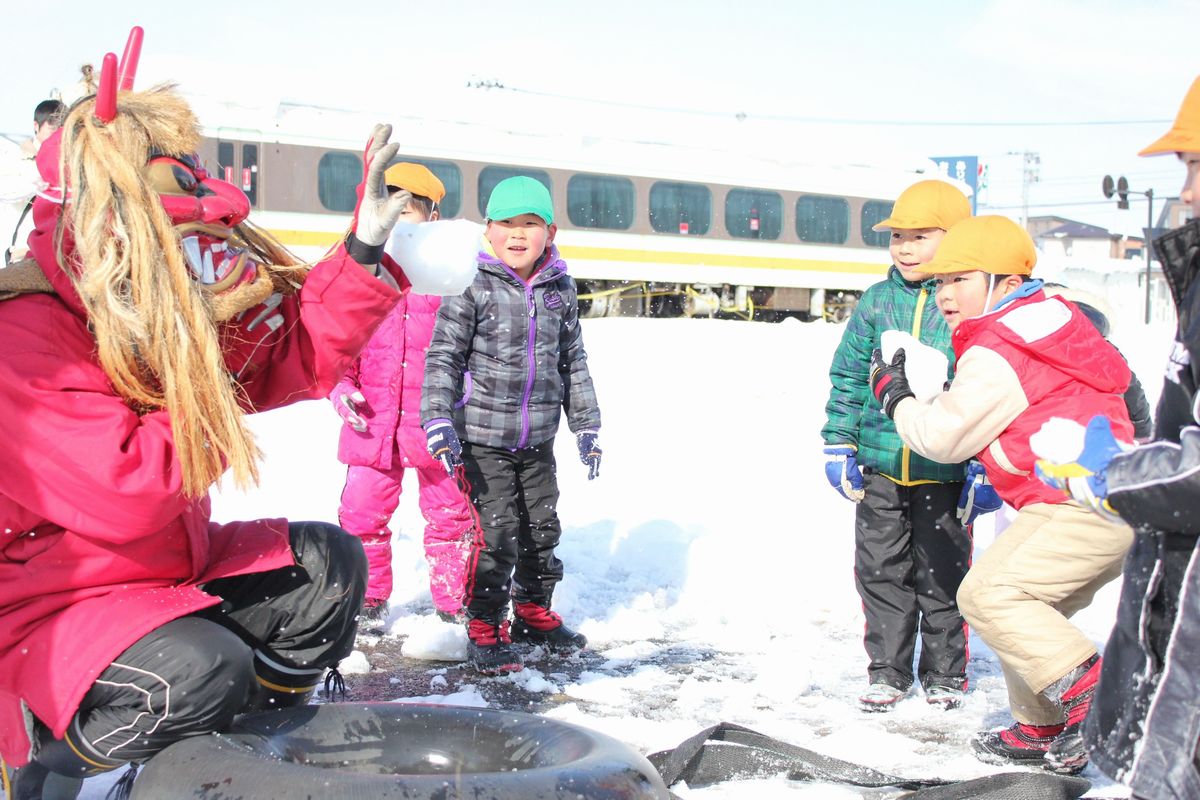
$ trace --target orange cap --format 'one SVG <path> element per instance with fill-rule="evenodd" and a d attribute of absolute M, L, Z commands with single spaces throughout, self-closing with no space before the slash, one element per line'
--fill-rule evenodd
<path fill-rule="evenodd" d="M 429 198 L 436 203 L 440 203 L 444 197 L 446 192 L 444 185 L 428 168 L 422 165 L 408 162 L 399 162 L 388 167 L 385 172 L 385 183 L 389 186 L 393 186 L 407 191 L 413 194 Z"/>
<path fill-rule="evenodd" d="M 1032 239 L 1024 229 L 1007 217 L 996 215 L 984 215 L 966 219 L 949 229 L 938 247 L 934 259 L 920 267 L 921 271 L 930 274 L 977 271 L 1000 275 L 1030 275 L 1037 260 L 1037 253 Z"/>
<path fill-rule="evenodd" d="M 1200 76 L 1193 82 L 1183 101 L 1173 126 L 1168 132 L 1138 153 L 1139 156 L 1145 156 L 1186 151 L 1193 152 L 1200 152 Z"/>
<path fill-rule="evenodd" d="M 873 226 L 874 231 L 889 229 L 904 229 L 913 230 L 931 228 L 949 230 L 952 225 L 971 216 L 970 202 L 959 189 L 942 180 L 923 180 L 912 185 L 902 192 L 895 202 L 890 216 Z"/>

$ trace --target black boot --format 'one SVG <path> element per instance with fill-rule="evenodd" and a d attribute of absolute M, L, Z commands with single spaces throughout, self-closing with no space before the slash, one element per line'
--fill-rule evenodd
<path fill-rule="evenodd" d="M 498 624 L 476 618 L 468 622 L 468 661 L 480 674 L 494 675 L 523 670 L 523 661 L 519 652 L 513 647 L 509 632 L 509 622 L 506 620 Z"/>
<path fill-rule="evenodd" d="M 255 654 L 254 667 L 256 682 L 252 695 L 242 713 L 250 713 L 258 711 L 275 710 L 306 705 L 314 694 L 324 670 L 298 670 L 267 662 L 260 654 Z"/>
<path fill-rule="evenodd" d="M 1006 765 L 1011 764 L 1036 767 L 1046 767 L 1046 754 L 1055 739 L 1063 730 L 1064 726 L 1060 724 L 1041 726 L 1028 725 L 1023 723 L 1016 723 L 1008 728 L 981 732 L 972 736 L 970 744 L 975 752 L 977 758 L 988 763 Z"/>
<path fill-rule="evenodd" d="M 1060 774 L 1075 774 L 1082 771 L 1088 764 L 1088 754 L 1082 738 L 1082 725 L 1089 711 L 1101 671 L 1101 658 L 1093 656 L 1046 689 L 1043 693 L 1047 698 L 1061 704 L 1066 718 L 1066 726 L 1047 751 L 1045 758 L 1050 769 Z"/>
<path fill-rule="evenodd" d="M 545 646 L 556 652 L 568 652 L 586 648 L 587 640 L 585 636 L 567 627 L 558 614 L 539 604 L 515 602 L 514 607 L 516 618 L 512 627 L 512 641 Z"/>
<path fill-rule="evenodd" d="M 75 800 L 80 792 L 83 784 L 83 778 L 72 778 L 52 773 L 36 761 L 19 768 L 10 767 L 6 762 L 0 761 L 0 783 L 6 800 Z"/>

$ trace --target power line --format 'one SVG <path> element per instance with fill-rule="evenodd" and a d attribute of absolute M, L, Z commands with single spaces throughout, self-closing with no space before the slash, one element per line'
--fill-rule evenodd
<path fill-rule="evenodd" d="M 1042 120 L 1020 121 L 912 120 L 854 119 L 749 113 L 742 111 L 734 112 L 640 104 L 624 101 L 592 98 L 512 87 L 493 80 L 477 80 L 466 83 L 468 88 L 495 89 L 531 96 L 588 103 L 603 106 L 718 118 L 732 118 L 740 121 L 751 120 L 856 126 L 927 127 L 1104 127 L 1170 124 L 1172 119 L 1110 120 L 1066 120 L 1054 121 Z"/>

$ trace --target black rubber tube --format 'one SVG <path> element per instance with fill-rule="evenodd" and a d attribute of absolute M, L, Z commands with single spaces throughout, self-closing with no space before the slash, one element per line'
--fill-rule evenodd
<path fill-rule="evenodd" d="M 300 797 L 310 800 L 452 800 L 456 798 L 518 800 L 667 800 L 669 793 L 657 771 L 644 756 L 618 740 L 572 724 L 533 715 L 482 708 L 400 703 L 337 703 L 246 715 L 235 721 L 232 731 L 182 740 L 149 759 L 134 783 L 131 800 L 232 800 L 293 800 Z"/>

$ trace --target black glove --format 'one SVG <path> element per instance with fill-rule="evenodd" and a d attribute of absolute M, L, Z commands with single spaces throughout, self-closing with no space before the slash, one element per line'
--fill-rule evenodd
<path fill-rule="evenodd" d="M 462 455 L 462 446 L 451 421 L 445 418 L 436 418 L 426 423 L 424 427 L 427 437 L 427 450 L 432 457 L 441 463 L 447 474 L 453 476 L 455 472 L 455 468 L 463 464 Z"/>
<path fill-rule="evenodd" d="M 576 435 L 579 454 L 582 463 L 588 467 L 588 479 L 592 480 L 598 476 L 602 453 L 597 444 L 598 431 L 590 430 L 581 431 Z"/>
<path fill-rule="evenodd" d="M 903 348 L 898 348 L 890 364 L 886 363 L 883 359 L 881 350 L 875 348 L 871 360 L 870 383 L 871 390 L 887 416 L 892 419 L 896 408 L 904 398 L 916 397 L 909 385 L 905 372 L 905 354 Z"/>

